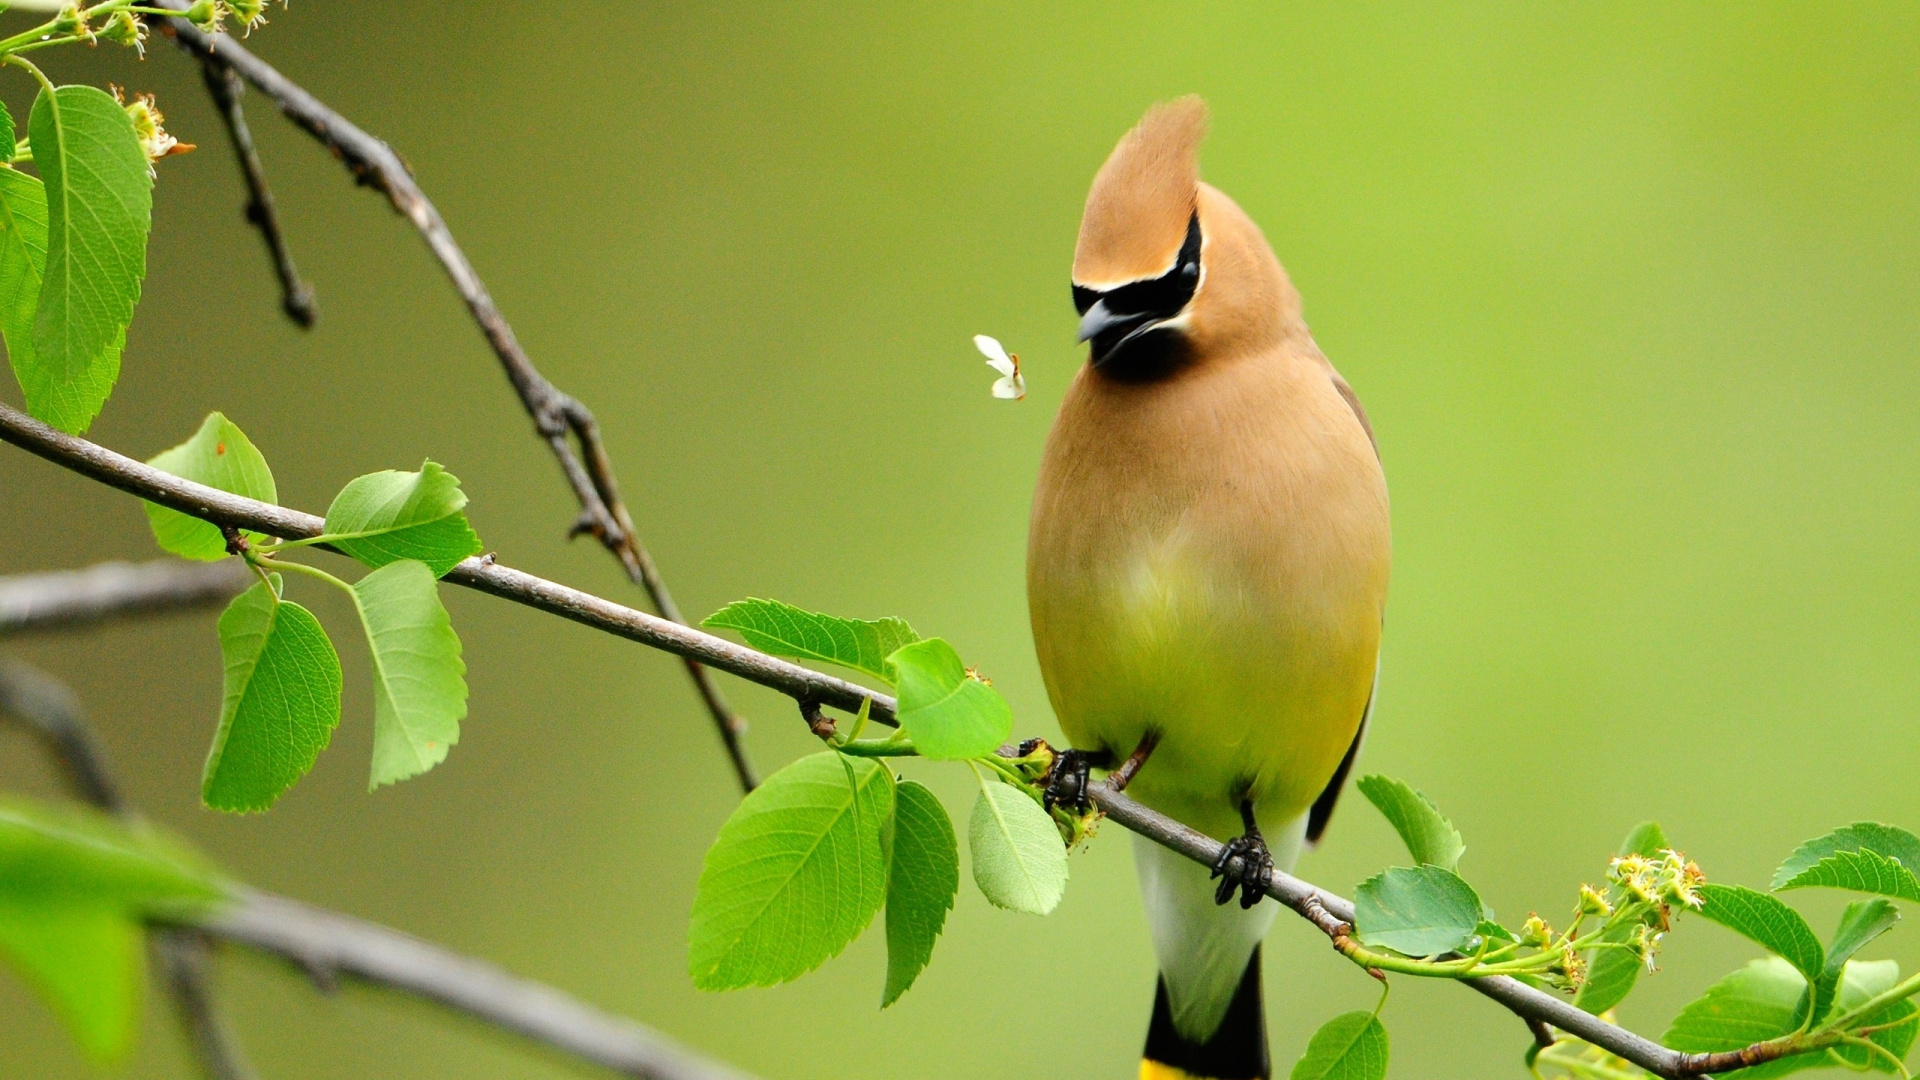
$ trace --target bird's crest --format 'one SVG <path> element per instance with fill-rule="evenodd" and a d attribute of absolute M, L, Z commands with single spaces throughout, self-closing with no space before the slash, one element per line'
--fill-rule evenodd
<path fill-rule="evenodd" d="M 1208 127 L 1208 108 L 1200 96 L 1190 95 L 1153 106 L 1133 129 L 1123 136 L 1095 178 L 1087 200 L 1074 257 L 1072 276 L 1076 285 L 1101 288 L 1163 274 L 1170 268 L 1186 237 L 1189 220 L 1195 212 L 1199 180 L 1196 154 Z"/>

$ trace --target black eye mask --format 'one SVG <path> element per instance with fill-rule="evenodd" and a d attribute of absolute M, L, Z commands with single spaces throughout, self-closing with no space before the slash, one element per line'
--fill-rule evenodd
<path fill-rule="evenodd" d="M 1197 212 L 1190 217 L 1185 240 L 1170 271 L 1156 278 L 1132 282 L 1102 291 L 1075 285 L 1072 290 L 1076 309 L 1083 316 L 1096 302 L 1104 301 L 1111 313 L 1127 315 L 1144 315 L 1156 318 L 1172 317 L 1190 302 L 1198 286 L 1202 237 Z"/>

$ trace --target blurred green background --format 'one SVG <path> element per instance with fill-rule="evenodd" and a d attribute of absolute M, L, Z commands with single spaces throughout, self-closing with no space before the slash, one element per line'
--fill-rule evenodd
<path fill-rule="evenodd" d="M 1216 111 L 1202 170 L 1261 222 L 1303 294 L 1318 339 L 1370 408 L 1394 496 L 1397 554 L 1379 711 L 1362 767 L 1402 776 L 1437 799 L 1470 841 L 1464 869 L 1502 914 L 1562 913 L 1635 821 L 1654 816 L 1718 880 L 1760 885 L 1795 842 L 1856 818 L 1917 825 L 1920 466 L 1920 10 L 1910 5 L 1332 5 L 537 5 L 302 3 L 248 44 L 406 156 L 543 370 L 598 411 L 642 531 L 690 614 L 751 594 L 853 615 L 899 614 L 954 641 L 1014 703 L 1021 733 L 1056 735 L 1032 655 L 1023 594 L 1024 518 L 1042 439 L 1078 356 L 1066 276 L 1084 187 L 1114 141 L 1153 100 L 1199 90 Z M 255 884 L 393 924 L 553 983 L 774 1078 L 1133 1076 L 1154 972 L 1125 846 L 1116 828 L 1075 859 L 1067 901 L 1047 920 L 996 912 L 968 885 L 929 972 L 896 1008 L 877 1011 L 885 957 L 875 934 L 797 985 L 714 997 L 691 989 L 683 933 L 703 850 L 737 797 L 716 740 L 675 659 L 450 587 L 473 687 L 463 742 L 440 769 L 394 789 L 365 793 L 371 709 L 361 652 L 347 648 L 346 719 L 315 771 L 266 817 L 223 817 L 199 808 L 196 782 L 221 690 L 211 613 L 5 645 L 77 687 L 136 802 Z M 227 411 L 270 457 L 286 504 L 317 511 L 351 475 L 435 457 L 463 478 L 481 536 L 511 564 L 637 604 L 604 552 L 562 539 L 575 507 L 461 305 L 411 229 L 256 96 L 248 99 L 297 258 L 320 292 L 321 325 L 305 334 L 287 324 L 197 69 L 161 39 L 143 64 L 116 48 L 41 53 L 56 78 L 154 90 L 193 155 L 161 162 L 149 280 L 117 392 L 91 436 L 142 458 L 185 437 L 209 408 Z M 223 993 L 263 1077 L 567 1077 L 577 1066 L 407 999 L 355 987 L 326 998 L 274 962 L 227 953 Z M 0 572 L 154 555 L 137 504 L 12 449 L 0 452 Z M 1387 1011 L 1398 1077 L 1521 1076 L 1522 1026 L 1461 988 L 1400 979 Z M 1377 994 L 1299 921 L 1282 918 L 1268 944 L 1268 1010 L 1283 1075 L 1318 1023 Z M 1688 922 L 1622 1015 L 1655 1036 L 1683 1003 L 1756 950 L 1716 926 Z M 0 1077 L 94 1077 L 18 983 L 0 979 Z M 1386 824 L 1354 795 L 1301 873 L 1342 891 L 1402 854 Z M 727 679 L 766 770 L 809 749 L 790 702 Z M 123 1076 L 189 1077 L 181 1043 L 161 1002 Z M 997 403 L 969 334 L 994 333 L 1027 361 L 1030 398 Z M 0 734 L 0 790 L 58 790 L 22 738 Z M 913 766 L 964 813 L 968 793 L 953 771 Z M 1812 892 L 1794 898 L 1825 933 L 1843 901 Z M 1912 930 L 1869 951 L 1920 963 Z M 0 92 L 21 116 L 31 84 L 16 72 Z M 329 622 L 351 617 L 329 594 L 302 590 Z"/>

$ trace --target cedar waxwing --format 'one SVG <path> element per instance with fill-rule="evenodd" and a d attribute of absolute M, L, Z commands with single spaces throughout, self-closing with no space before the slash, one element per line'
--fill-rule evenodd
<path fill-rule="evenodd" d="M 1138 800 L 1231 844 L 1211 883 L 1207 869 L 1138 836 L 1133 850 L 1161 975 L 1140 1075 L 1144 1080 L 1269 1078 L 1258 948 L 1277 906 L 1257 903 L 1275 866 L 1290 868 L 1303 842 L 1317 842 L 1360 744 L 1375 682 L 1390 559 L 1389 497 L 1369 425 L 1356 396 L 1311 339 L 1296 292 L 1260 230 L 1231 199 L 1198 179 L 1196 152 L 1208 122 L 1205 103 L 1189 96 L 1153 108 L 1117 145 L 1091 186 L 1073 259 L 1072 287 L 1090 357 L 1071 383 L 1046 445 L 1029 527 L 1028 586 L 1034 642 L 1054 710 L 1074 749 L 1059 756 L 1048 797 L 1083 804 L 1088 766 L 1113 767 Z"/>

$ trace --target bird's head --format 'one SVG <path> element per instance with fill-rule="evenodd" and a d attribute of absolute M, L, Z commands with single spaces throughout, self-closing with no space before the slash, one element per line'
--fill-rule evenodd
<path fill-rule="evenodd" d="M 1119 142 L 1095 178 L 1084 210 L 1072 270 L 1073 297 L 1082 317 L 1079 340 L 1091 342 L 1090 364 L 1117 378 L 1142 379 L 1167 374 L 1196 359 L 1228 358 L 1275 344 L 1300 325 L 1298 297 L 1258 228 L 1231 199 L 1198 178 L 1197 150 L 1207 130 L 1208 108 L 1200 97 L 1188 96 L 1154 106 Z"/>

